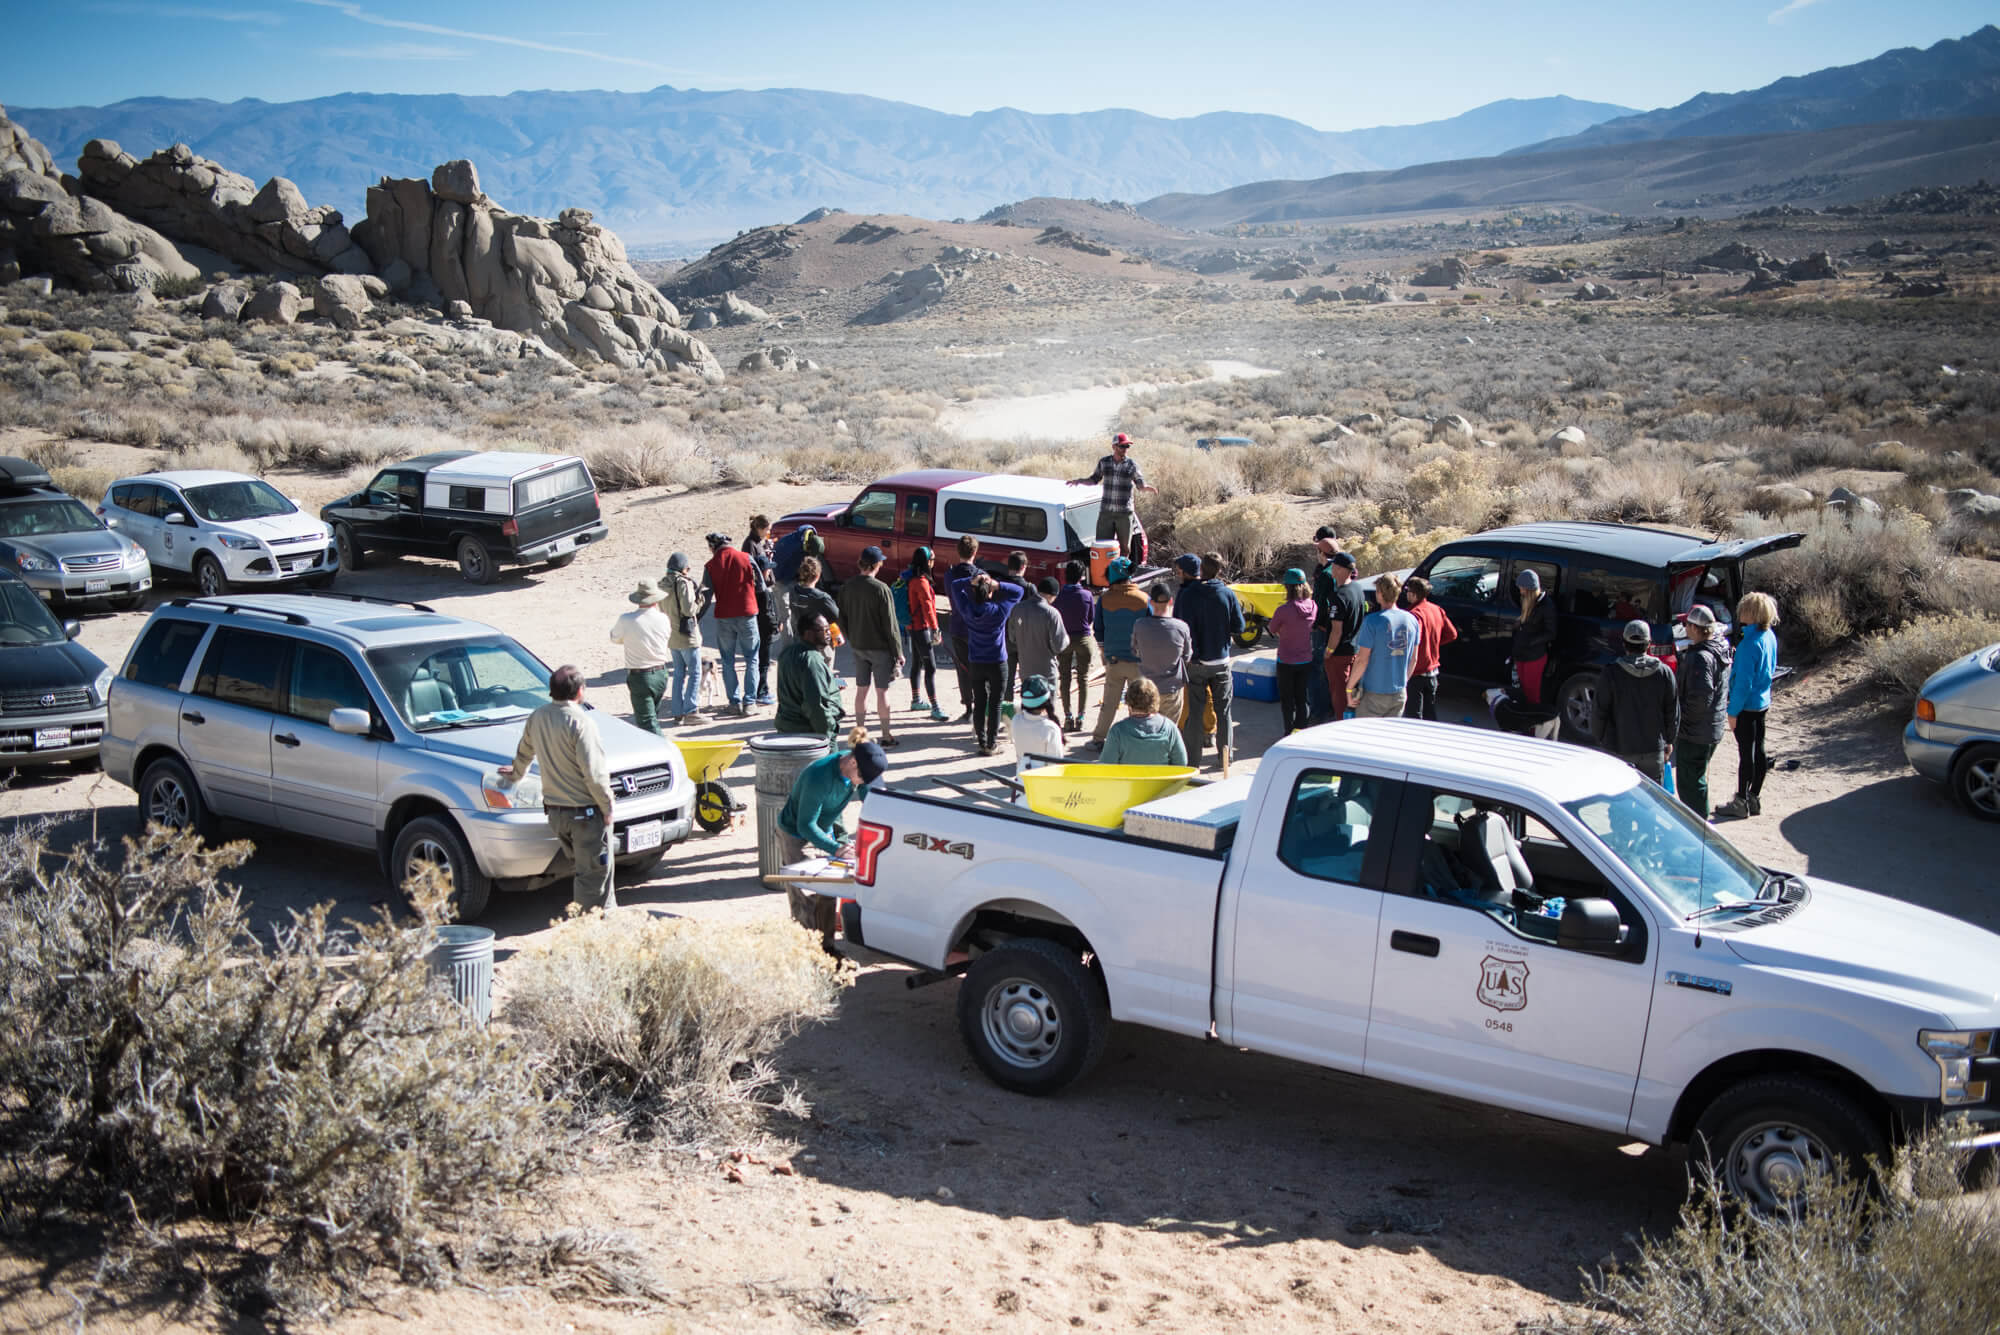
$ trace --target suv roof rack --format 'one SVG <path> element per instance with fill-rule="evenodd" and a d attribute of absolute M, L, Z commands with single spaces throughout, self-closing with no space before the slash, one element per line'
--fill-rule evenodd
<path fill-rule="evenodd" d="M 421 612 L 435 614 L 437 609 L 427 604 L 408 600 L 322 589 L 303 589 L 291 591 L 292 596 L 299 596 L 342 600 L 354 602 L 407 607 Z"/>
<path fill-rule="evenodd" d="M 234 614 L 248 614 L 263 615 L 280 619 L 291 625 L 310 626 L 311 622 L 301 614 L 272 608 L 242 605 L 219 599 L 197 597 L 193 598 L 182 596 L 171 600 L 165 605 L 177 607 L 202 607 L 225 611 Z"/>
<path fill-rule="evenodd" d="M 20 457 L 10 456 L 0 456 L 0 487 L 25 490 L 49 487 L 53 484 L 51 477 L 44 466 Z"/>

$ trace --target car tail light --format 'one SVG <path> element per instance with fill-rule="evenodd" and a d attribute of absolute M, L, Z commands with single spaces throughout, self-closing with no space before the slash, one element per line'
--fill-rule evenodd
<path fill-rule="evenodd" d="M 872 886 L 875 880 L 877 861 L 880 852 L 889 845 L 893 836 L 893 828 L 865 821 L 859 825 L 855 840 L 855 880 L 858 885 Z"/>
<path fill-rule="evenodd" d="M 1915 720 L 1926 722 L 1936 722 L 1936 711 L 1934 703 L 1926 698 L 1919 698 L 1915 707 Z"/>
<path fill-rule="evenodd" d="M 511 538 L 518 536 L 518 525 L 516 520 L 511 517 L 503 522 L 500 530 L 503 536 Z"/>

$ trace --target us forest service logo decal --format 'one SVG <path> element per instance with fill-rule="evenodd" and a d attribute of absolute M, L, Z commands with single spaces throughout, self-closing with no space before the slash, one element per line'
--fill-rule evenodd
<path fill-rule="evenodd" d="M 1530 970 L 1524 960 L 1506 959 L 1488 954 L 1481 962 L 1481 974 L 1476 996 L 1481 1003 L 1499 1012 L 1523 1010 L 1527 1005 L 1526 985 Z"/>

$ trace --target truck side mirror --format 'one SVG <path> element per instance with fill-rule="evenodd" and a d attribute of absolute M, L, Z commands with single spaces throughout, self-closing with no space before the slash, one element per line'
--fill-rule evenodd
<path fill-rule="evenodd" d="M 1561 948 L 1601 954 L 1615 953 L 1624 946 L 1628 932 L 1612 902 L 1603 898 L 1570 899 L 1566 902 L 1559 922 L 1557 943 Z"/>
<path fill-rule="evenodd" d="M 76 640 L 81 632 L 81 623 L 77 620 L 67 620 L 61 624 L 66 638 L 70 640 Z"/>

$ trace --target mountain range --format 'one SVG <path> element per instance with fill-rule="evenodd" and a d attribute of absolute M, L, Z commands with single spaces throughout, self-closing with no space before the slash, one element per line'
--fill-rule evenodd
<path fill-rule="evenodd" d="M 1173 120 L 1120 110 L 1043 116 L 1007 109 L 961 116 L 869 97 L 802 90 L 707 92 L 663 87 L 642 93 L 538 91 L 490 97 L 347 94 L 291 103 L 136 98 L 106 107 L 13 108 L 10 113 L 68 166 L 90 138 L 110 138 L 140 156 L 177 142 L 258 180 L 286 175 L 315 203 L 332 203 L 356 218 L 364 189 L 382 175 L 427 177 L 436 162 L 470 157 L 487 192 L 510 208 L 546 217 L 572 206 L 590 208 L 629 241 L 713 236 L 794 216 L 820 205 L 941 217 L 978 214 L 1004 201 L 1042 195 L 1135 200 L 1174 190 L 1215 190 L 1253 180 L 1401 166 L 1440 157 L 1481 156 L 1580 129 L 1631 109 L 1561 97 L 1501 101 L 1431 124 L 1328 133 L 1275 116 L 1223 113 Z"/>

